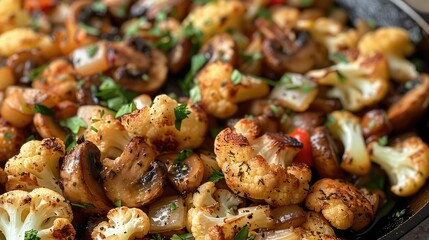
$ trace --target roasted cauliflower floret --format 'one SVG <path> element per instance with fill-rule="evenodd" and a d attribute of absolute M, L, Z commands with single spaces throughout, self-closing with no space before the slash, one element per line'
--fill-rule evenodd
<path fill-rule="evenodd" d="M 173 151 L 199 147 L 202 143 L 207 130 L 207 116 L 201 109 L 194 105 L 190 106 L 177 103 L 177 101 L 164 94 L 156 97 L 153 102 L 153 106 L 146 106 L 129 114 L 122 116 L 121 121 L 125 128 L 131 136 L 140 136 L 144 138 L 148 144 L 160 151 Z M 179 122 L 180 127 L 177 126 Z"/>
<path fill-rule="evenodd" d="M 4 239 L 24 239 L 26 231 L 34 231 L 40 239 L 53 240 L 59 240 L 74 239 L 75 235 L 75 231 L 71 223 L 73 219 L 73 215 L 71 207 L 67 204 L 65 199 L 59 194 L 49 189 L 43 188 L 38 188 L 30 192 L 18 190 L 10 191 L 0 196 L 0 230 Z"/>
<path fill-rule="evenodd" d="M 315 20 L 300 20 L 298 23 L 298 27 L 306 30 L 310 32 L 311 36 L 318 42 L 322 44 L 327 48 L 330 53 L 336 53 L 336 52 L 348 49 L 355 49 L 357 46 L 359 38 L 358 32 L 354 29 L 345 29 L 340 23 L 333 19 L 325 18 L 322 17 Z"/>
<path fill-rule="evenodd" d="M 390 76 L 395 80 L 403 82 L 417 77 L 418 73 L 414 64 L 407 60 L 406 57 L 410 56 L 414 51 L 414 46 L 409 37 L 405 29 L 394 27 L 383 27 L 371 32 L 366 33 L 359 42 L 358 47 L 361 52 L 365 54 L 371 54 L 376 52 L 380 52 L 386 55 L 388 61 Z"/>
<path fill-rule="evenodd" d="M 344 146 L 344 152 L 342 157 L 341 168 L 346 171 L 353 174 L 364 175 L 370 171 L 371 165 L 363 136 L 362 129 L 359 118 L 350 113 L 346 111 L 336 111 L 330 114 L 331 119 L 331 123 L 328 125 L 328 129 L 331 133 L 333 137 L 341 141 Z"/>
<path fill-rule="evenodd" d="M 100 149 L 101 153 L 101 159 L 109 158 L 114 159 L 120 156 L 125 148 L 132 138 L 118 119 L 115 119 L 113 115 L 109 112 L 105 111 L 99 111 L 99 109 L 95 109 L 90 120 L 87 128 L 84 134 L 85 139 L 92 142 Z"/>
<path fill-rule="evenodd" d="M 292 163 L 293 159 L 302 147 L 302 143 L 294 138 L 280 134 L 272 133 L 268 133 L 262 134 L 259 128 L 253 120 L 247 119 L 242 119 L 235 124 L 235 129 L 227 128 L 220 132 L 215 139 L 215 153 L 217 157 L 217 161 L 222 170 L 225 175 L 226 182 L 230 189 L 240 196 L 263 200 L 274 206 L 280 206 L 299 203 L 305 198 L 309 188 L 309 182 L 311 178 L 311 172 L 309 167 L 302 163 Z"/>
<path fill-rule="evenodd" d="M 326 93 L 330 97 L 339 98 L 344 108 L 350 111 L 358 111 L 367 106 L 370 106 L 382 100 L 388 90 L 388 71 L 386 59 L 383 54 L 377 53 L 369 56 L 367 56 L 360 54 L 356 59 L 349 59 L 348 62 L 342 62 L 325 69 L 311 71 L 307 74 L 316 78 L 317 83 L 321 85 L 334 86 Z"/>
<path fill-rule="evenodd" d="M 8 181 L 5 188 L 9 191 L 17 189 L 29 191 L 36 188 L 41 187 L 47 188 L 55 191 L 61 194 L 62 192 L 59 181 L 59 164 L 60 160 L 65 154 L 65 147 L 63 142 L 57 138 L 47 138 L 41 141 L 34 140 L 26 143 L 21 147 L 19 154 L 13 157 L 6 163 L 5 170 L 8 176 Z"/>
<path fill-rule="evenodd" d="M 429 147 L 419 137 L 411 137 L 396 143 L 392 146 L 382 146 L 377 142 L 373 142 L 368 146 L 371 160 L 380 165 L 387 174 L 391 183 L 391 191 L 395 194 L 402 197 L 409 196 L 415 193 L 424 185 L 425 181 L 429 176 Z"/>
<path fill-rule="evenodd" d="M 244 15 L 246 10 L 244 4 L 240 1 L 235 0 L 231 1 L 222 0 L 210 2 L 201 6 L 198 6 L 193 9 L 184 20 L 182 23 L 182 28 L 185 28 L 190 25 L 199 30 L 203 33 L 202 38 L 203 42 L 207 42 L 210 38 L 217 34 L 223 33 L 231 29 L 237 30 L 241 29 L 243 22 Z"/>
<path fill-rule="evenodd" d="M 253 77 L 244 75 L 233 68 L 232 64 L 219 61 L 208 65 L 198 74 L 196 81 L 201 93 L 201 99 L 199 103 L 205 111 L 214 116 L 220 118 L 226 118 L 231 116 L 237 112 L 238 108 L 237 103 L 266 96 L 269 92 L 269 88 L 267 84 L 260 80 Z"/>
<path fill-rule="evenodd" d="M 270 228 L 274 226 L 274 221 L 271 216 L 271 212 L 269 206 L 257 206 L 237 209 L 239 205 L 243 203 L 243 200 L 236 196 L 226 189 L 217 189 L 213 182 L 207 182 L 199 187 L 192 197 L 192 206 L 188 211 L 188 221 L 187 225 L 188 229 L 192 233 L 196 240 L 207 239 L 232 239 L 241 228 L 248 226 L 250 230 L 261 228 Z"/>
<path fill-rule="evenodd" d="M 50 59 L 58 55 L 59 51 L 58 47 L 48 35 L 41 34 L 36 32 L 29 28 L 17 28 L 6 32 L 0 35 L 0 55 L 6 57 L 13 55 L 13 54 L 22 50 L 35 49 L 39 49 L 43 57 Z"/>
<path fill-rule="evenodd" d="M 23 129 L 14 126 L 3 119 L 0 118 L 0 162 L 5 162 L 10 158 L 19 153 L 19 150 L 25 139 L 25 134 Z"/>
<path fill-rule="evenodd" d="M 31 23 L 31 18 L 28 12 L 23 8 L 22 3 L 24 2 L 12 0 L 0 0 L 0 33 L 19 27 L 23 27 Z"/>
<path fill-rule="evenodd" d="M 307 208 L 316 212 L 321 212 L 322 214 L 329 222 L 332 226 L 338 229 L 346 229 L 350 228 L 355 231 L 360 230 L 368 226 L 374 217 L 375 212 L 374 211 L 370 200 L 366 198 L 370 196 L 365 195 L 358 189 L 351 184 L 326 178 L 317 181 L 312 187 L 306 199 L 305 204 Z"/>
<path fill-rule="evenodd" d="M 108 221 L 104 221 L 98 224 L 93 230 L 91 235 L 92 239 L 97 240 L 111 239 L 118 240 L 132 240 L 136 238 L 142 238 L 149 232 L 150 226 L 150 221 L 147 215 L 141 210 L 137 208 L 119 207 L 110 210 L 107 215 Z"/>

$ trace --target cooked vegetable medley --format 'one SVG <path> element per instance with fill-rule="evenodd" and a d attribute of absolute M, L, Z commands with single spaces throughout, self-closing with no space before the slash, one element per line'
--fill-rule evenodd
<path fill-rule="evenodd" d="M 429 176 L 429 147 L 412 128 L 421 120 L 429 105 L 429 76 L 420 72 L 410 58 L 415 50 L 406 30 L 394 27 L 379 27 L 369 18 L 350 23 L 346 12 L 329 0 L 74 0 L 0 0 L 0 177 L 0 240 L 76 239 L 235 240 L 258 239 L 338 239 L 345 229 L 355 233 L 366 229 L 392 206 L 392 198 L 408 197 L 418 192 Z"/>

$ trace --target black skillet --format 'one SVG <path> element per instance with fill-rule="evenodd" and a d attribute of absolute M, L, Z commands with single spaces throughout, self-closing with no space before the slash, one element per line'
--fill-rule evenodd
<path fill-rule="evenodd" d="M 347 11 L 352 23 L 357 19 L 374 20 L 378 26 L 398 26 L 407 29 L 413 41 L 417 46 L 416 54 L 415 58 L 422 59 L 426 66 L 423 67 L 424 71 L 428 72 L 429 64 L 429 14 L 419 14 L 402 0 L 336 0 L 337 4 Z M 417 194 L 409 198 L 397 199 L 393 208 L 386 216 L 379 218 L 377 217 L 372 225 L 364 231 L 359 233 L 344 232 L 339 234 L 348 239 L 384 239 L 382 240 L 398 239 L 415 227 L 424 220 L 429 217 L 429 182 Z M 418 132 L 425 141 L 429 143 L 429 113 L 426 113 L 426 117 L 422 119 L 420 126 L 417 128 Z M 429 239 L 429 236 L 423 236 L 425 238 Z"/>

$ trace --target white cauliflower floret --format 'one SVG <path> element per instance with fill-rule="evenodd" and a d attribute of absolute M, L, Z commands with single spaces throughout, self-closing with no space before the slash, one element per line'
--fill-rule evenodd
<path fill-rule="evenodd" d="M 237 209 L 239 205 L 243 203 L 242 199 L 236 196 L 226 189 L 216 189 L 214 182 L 207 182 L 199 187 L 194 193 L 192 197 L 192 205 L 188 211 L 188 217 L 187 228 L 192 233 L 196 240 L 205 239 L 232 239 L 241 228 L 248 226 L 250 230 L 261 228 L 271 228 L 274 224 L 269 206 L 257 206 Z"/>
<path fill-rule="evenodd" d="M 194 105 L 181 108 L 177 101 L 164 94 L 156 97 L 153 102 L 153 106 L 146 106 L 129 114 L 122 116 L 121 121 L 125 128 L 131 136 L 142 136 L 148 144 L 160 151 L 173 151 L 199 147 L 204 140 L 208 125 L 206 113 L 198 107 Z M 178 130 L 177 123 L 180 123 L 180 130 Z M 184 115 L 186 117 L 181 120 Z"/>
<path fill-rule="evenodd" d="M 38 188 L 30 192 L 18 190 L 9 191 L 0 196 L 0 231 L 2 235 L 0 239 L 12 240 L 13 239 L 24 239 L 26 231 L 32 231 L 37 232 L 37 236 L 44 240 L 55 239 L 74 239 L 75 235 L 75 231 L 71 223 L 73 218 L 72 210 L 70 206 L 61 195 L 51 190 L 44 188 Z"/>
<path fill-rule="evenodd" d="M 346 111 L 336 111 L 330 114 L 331 119 L 331 123 L 328 124 L 328 128 L 331 133 L 333 137 L 341 141 L 344 146 L 344 153 L 342 157 L 341 168 L 348 172 L 353 174 L 364 175 L 370 171 L 371 165 L 363 136 L 362 129 L 359 118 L 350 113 Z"/>
<path fill-rule="evenodd" d="M 372 199 L 377 198 L 376 194 L 370 194 L 358 189 L 351 184 L 331 179 L 325 178 L 318 181 L 312 186 L 304 204 L 307 208 L 316 212 L 320 212 L 329 223 L 334 227 L 338 229 L 346 229 L 350 228 L 355 231 L 361 230 L 370 224 L 375 214 Z"/>
<path fill-rule="evenodd" d="M 307 75 L 314 77 L 318 84 L 332 86 L 334 87 L 326 92 L 329 97 L 339 98 L 344 108 L 350 111 L 358 111 L 367 106 L 370 106 L 377 103 L 383 99 L 388 90 L 388 71 L 386 59 L 383 54 L 375 54 L 368 56 L 358 54 L 359 56 L 355 59 L 349 59 L 348 62 L 342 62 L 325 69 L 310 71 Z"/>
<path fill-rule="evenodd" d="M 132 240 L 136 238 L 142 238 L 149 232 L 150 226 L 150 221 L 147 215 L 141 210 L 137 208 L 119 207 L 110 210 L 107 215 L 108 221 L 104 221 L 98 224 L 94 229 L 91 235 L 92 239 L 97 240 L 109 239 L 112 240 Z"/>
<path fill-rule="evenodd" d="M 57 138 L 47 138 L 40 141 L 34 140 L 26 143 L 20 148 L 20 153 L 12 158 L 6 163 L 5 170 L 8 176 L 8 181 L 5 188 L 9 191 L 17 189 L 29 191 L 36 188 L 41 187 L 47 188 L 55 191 L 61 194 L 62 190 L 59 183 L 59 164 L 60 160 L 65 154 L 65 147 L 63 142 Z"/>
<path fill-rule="evenodd" d="M 219 61 L 207 65 L 207 66 L 200 71 L 197 77 L 196 81 L 201 93 L 201 99 L 199 103 L 205 111 L 214 116 L 220 118 L 226 118 L 231 116 L 238 111 L 238 107 L 237 103 L 243 102 L 248 100 L 260 98 L 266 96 L 269 92 L 269 88 L 267 84 L 261 80 L 243 74 L 234 69 L 230 63 Z"/>
<path fill-rule="evenodd" d="M 414 51 L 414 46 L 410 39 L 406 30 L 401 28 L 393 27 L 384 27 L 365 34 L 360 41 L 358 47 L 361 52 L 367 54 L 371 54 L 375 52 L 380 52 L 386 55 L 388 62 L 391 77 L 395 80 L 403 82 L 417 77 L 418 73 L 414 64 L 407 60 L 406 57 L 410 56 Z"/>
<path fill-rule="evenodd" d="M 429 147 L 419 137 L 411 137 L 396 143 L 393 147 L 386 146 L 382 146 L 377 142 L 373 142 L 368 146 L 371 160 L 380 165 L 387 174 L 391 183 L 391 191 L 395 194 L 403 197 L 410 196 L 415 193 L 424 185 L 426 180 L 429 176 Z"/>
<path fill-rule="evenodd" d="M 311 178 L 311 170 L 306 164 L 300 163 L 292 163 L 293 159 L 302 147 L 302 143 L 291 137 L 275 133 L 268 133 L 262 134 L 260 129 L 253 120 L 247 119 L 243 119 L 235 124 L 235 129 L 227 128 L 220 132 L 217 136 L 215 142 L 215 153 L 217 157 L 217 161 L 222 170 L 225 175 L 226 182 L 229 188 L 239 195 L 255 199 L 264 200 L 271 205 L 276 206 L 280 206 L 299 203 L 304 199 L 309 188 L 309 182 Z"/>
<path fill-rule="evenodd" d="M 125 129 L 119 120 L 114 118 L 114 116 L 109 112 L 102 111 L 101 113 L 98 109 L 95 109 L 90 120 L 87 128 L 84 134 L 85 139 L 95 144 L 99 149 L 101 153 L 101 159 L 109 158 L 114 159 L 120 156 L 125 148 L 132 138 Z"/>
<path fill-rule="evenodd" d="M 336 20 L 322 17 L 315 20 L 302 20 L 298 21 L 298 27 L 305 30 L 309 31 L 311 35 L 316 41 L 321 43 L 328 49 L 329 53 L 336 53 L 336 52 L 348 49 L 355 49 L 358 43 L 359 37 L 357 30 L 353 29 L 346 29 L 338 22 Z"/>

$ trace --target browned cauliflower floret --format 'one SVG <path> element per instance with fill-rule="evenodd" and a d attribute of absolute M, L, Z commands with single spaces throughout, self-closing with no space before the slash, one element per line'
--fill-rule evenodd
<path fill-rule="evenodd" d="M 346 110 L 354 111 L 358 111 L 367 106 L 370 106 L 377 103 L 383 99 L 388 90 L 388 71 L 386 58 L 383 54 L 378 53 L 368 56 L 356 52 L 350 54 L 355 56 L 345 62 L 341 62 L 328 68 L 310 71 L 308 74 L 316 79 L 317 83 L 321 85 L 333 86 L 333 88 L 327 91 L 327 95 L 330 97 L 338 98 Z"/>
<path fill-rule="evenodd" d="M 364 194 L 358 189 L 351 184 L 326 178 L 318 181 L 312 186 L 305 203 L 307 208 L 316 212 L 321 212 L 323 216 L 327 219 L 332 226 L 338 229 L 350 229 L 357 231 L 362 229 L 369 225 L 374 217 L 375 211 L 371 203 L 373 199 L 369 199 L 371 195 Z"/>
<path fill-rule="evenodd" d="M 173 151 L 199 147 L 202 143 L 207 130 L 207 116 L 201 109 L 194 105 L 188 107 L 184 104 L 180 104 L 175 100 L 164 94 L 156 97 L 153 102 L 153 106 L 146 106 L 129 114 L 122 116 L 121 121 L 125 128 L 131 136 L 140 136 L 144 138 L 148 144 L 160 151 Z"/>
<path fill-rule="evenodd" d="M 0 33 L 19 27 L 23 27 L 31 23 L 31 18 L 29 14 L 23 7 L 22 1 L 10 0 L 0 0 Z"/>
<path fill-rule="evenodd" d="M 304 200 L 309 188 L 309 182 L 311 178 L 311 170 L 307 165 L 300 163 L 292 163 L 294 156 L 301 150 L 302 144 L 294 138 L 280 134 L 274 133 L 268 133 L 262 134 L 260 130 L 254 121 L 249 119 L 243 119 L 235 124 L 235 129 L 228 128 L 219 133 L 215 141 L 215 152 L 218 163 L 225 175 L 227 185 L 236 193 L 241 196 L 245 196 L 254 199 L 264 200 L 271 205 L 276 206 L 280 206 L 299 203 Z"/>
<path fill-rule="evenodd" d="M 0 118 L 0 162 L 5 162 L 10 158 L 19 153 L 19 150 L 22 144 L 24 143 L 25 137 L 23 129 L 16 127 L 4 120 Z"/>
<path fill-rule="evenodd" d="M 394 80 L 401 81 L 406 81 L 417 77 L 418 73 L 414 64 L 407 60 L 406 57 L 410 56 L 414 51 L 414 46 L 410 39 L 406 30 L 395 27 L 383 27 L 364 35 L 360 41 L 358 47 L 360 51 L 366 54 L 371 54 L 375 52 L 380 52 L 386 55 L 389 65 L 390 75 Z"/>
<path fill-rule="evenodd" d="M 234 69 L 232 65 L 221 61 L 216 62 L 208 65 L 199 73 L 196 80 L 201 93 L 201 99 L 198 103 L 210 114 L 219 118 L 226 118 L 231 116 L 237 112 L 238 108 L 237 103 L 249 100 L 263 97 L 269 93 L 269 86 L 261 80 L 243 74 Z"/>

